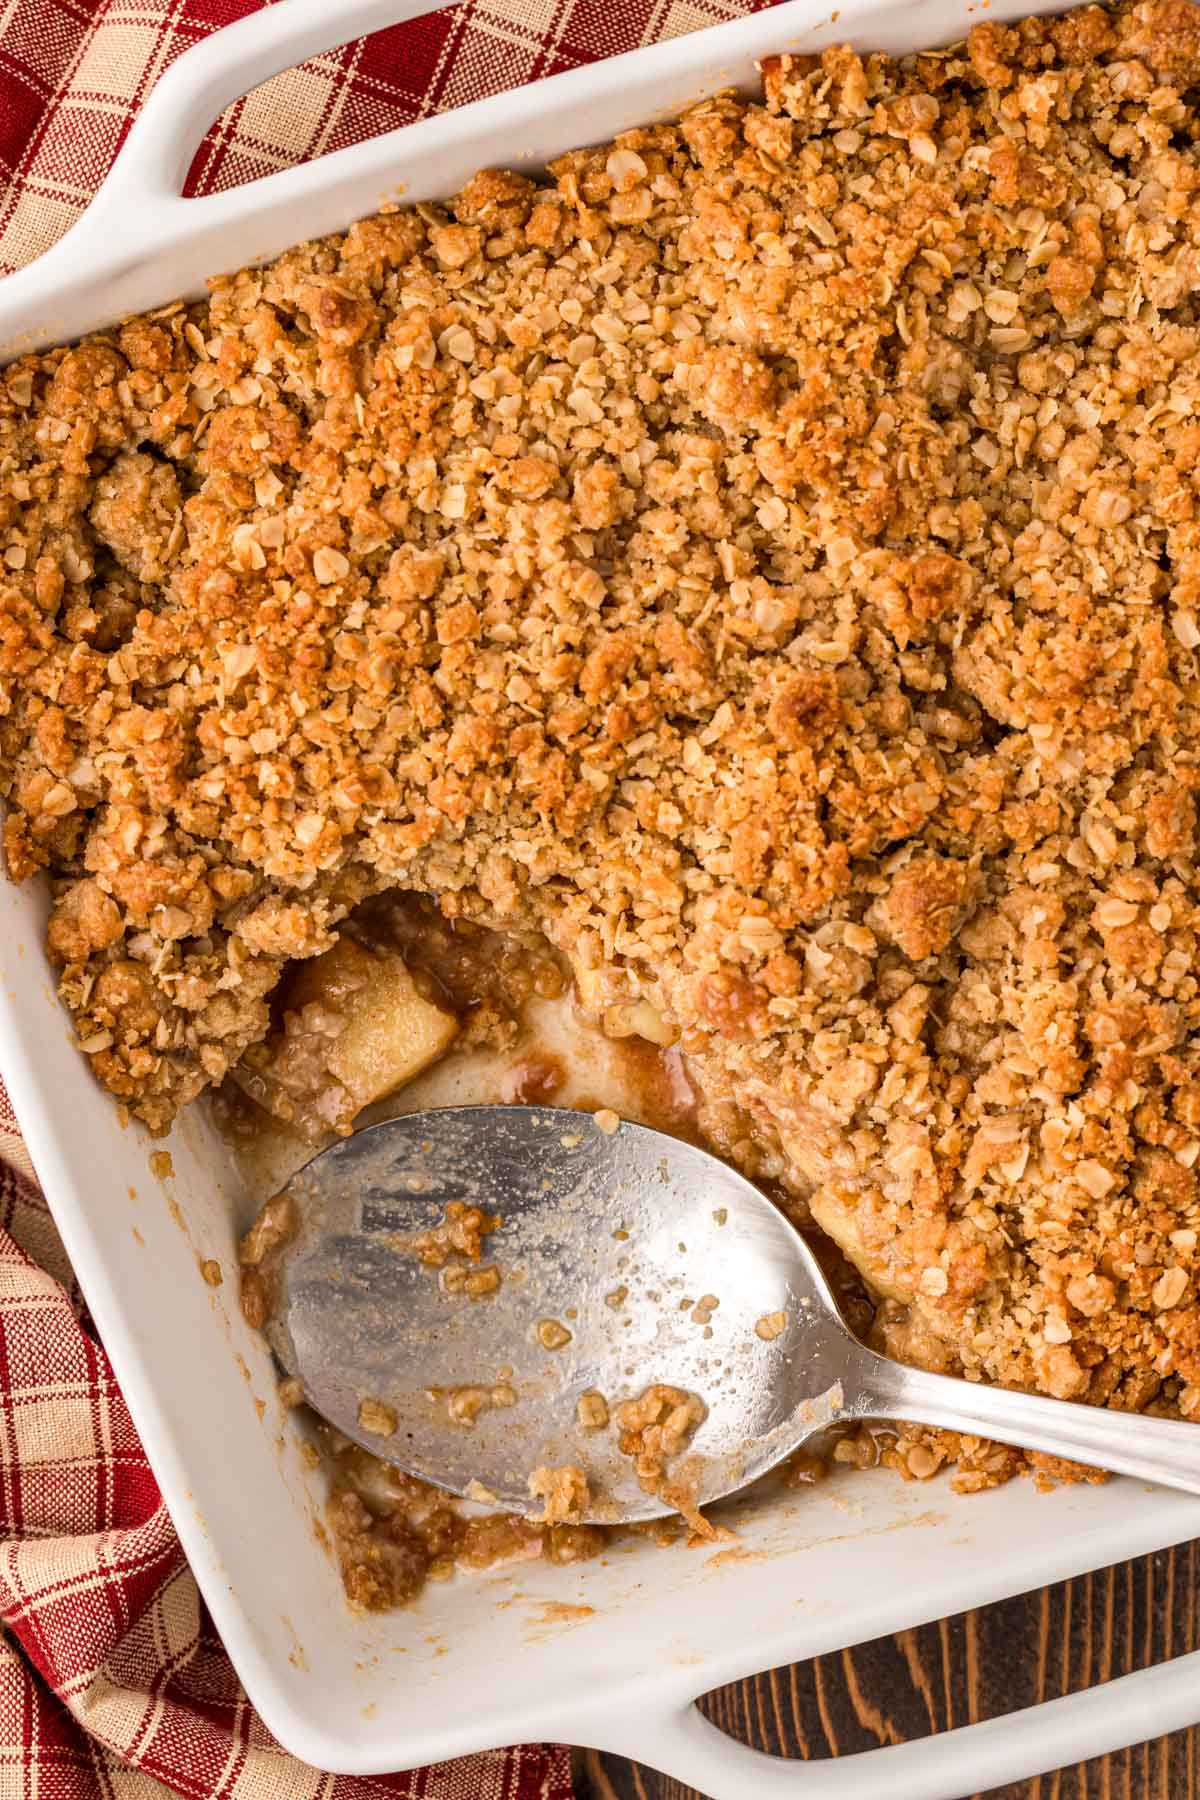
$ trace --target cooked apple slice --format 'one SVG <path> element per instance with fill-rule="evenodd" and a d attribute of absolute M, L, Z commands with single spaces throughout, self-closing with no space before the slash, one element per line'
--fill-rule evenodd
<path fill-rule="evenodd" d="M 458 1019 L 420 994 L 406 964 L 397 956 L 375 957 L 348 941 L 327 954 L 335 956 L 344 949 L 360 960 L 366 979 L 355 997 L 345 1027 L 332 1042 L 326 1064 L 354 1101 L 355 1112 L 403 1086 L 444 1053 L 458 1032 Z"/>
<path fill-rule="evenodd" d="M 332 1132 L 348 1135 L 356 1116 L 367 1106 L 407 1083 L 445 1052 L 460 1028 L 454 1014 L 423 996 L 400 956 L 369 950 L 344 936 L 330 951 L 297 966 L 288 983 L 282 1028 L 263 1043 L 249 1050 L 234 1074 L 240 1086 L 259 1104 L 313 1142 Z"/>

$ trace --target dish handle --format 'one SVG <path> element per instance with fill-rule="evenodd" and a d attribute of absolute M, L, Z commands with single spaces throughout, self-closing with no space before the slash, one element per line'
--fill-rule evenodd
<path fill-rule="evenodd" d="M 108 175 L 77 222 L 33 263 L 0 280 L 0 358 L 77 334 L 81 325 L 69 316 L 8 342 L 7 320 L 38 316 L 38 307 L 54 308 L 64 289 L 79 285 L 80 269 L 88 269 L 92 285 L 104 281 L 123 302 L 121 279 L 172 240 L 200 207 L 229 200 L 227 194 L 186 201 L 181 194 L 191 159 L 205 132 L 227 106 L 263 82 L 317 54 L 366 35 L 456 5 L 455 0 L 291 0 L 278 0 L 216 31 L 181 54 L 162 75 L 137 113 Z M 260 187 L 278 176 L 267 176 L 251 186 Z"/>
<path fill-rule="evenodd" d="M 179 202 L 192 157 L 205 132 L 230 104 L 269 78 L 323 52 L 369 33 L 453 6 L 458 0 L 342 0 L 332 8 L 326 0 L 279 0 L 217 30 L 179 56 L 160 77 L 136 115 L 108 177 L 90 203 L 86 217 L 100 209 L 129 229 L 131 206 L 162 206 Z"/>
<path fill-rule="evenodd" d="M 700 1712 L 694 1700 L 669 1712 L 625 1720 L 609 1734 L 593 1734 L 593 1747 L 639 1760 L 714 1800 L 882 1800 L 952 1800 L 1106 1754 L 1200 1722 L 1200 1650 L 1019 1711 L 908 1742 L 818 1761 L 786 1759 L 750 1748 L 725 1735 Z"/>

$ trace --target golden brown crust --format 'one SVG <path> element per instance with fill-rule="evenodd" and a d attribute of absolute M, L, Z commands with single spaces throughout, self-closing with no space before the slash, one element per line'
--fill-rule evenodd
<path fill-rule="evenodd" d="M 445 913 L 545 930 L 597 1009 L 644 997 L 676 1024 L 729 1153 L 791 1185 L 905 1315 L 908 1353 L 986 1378 L 1129 1404 L 1200 1404 L 1191 1301 L 1199 1219 L 1195 821 L 1200 576 L 1195 110 L 1198 11 L 1184 0 L 975 28 L 966 47 L 896 62 L 839 50 L 769 64 L 764 107 L 729 98 L 559 162 L 549 185 L 486 171 L 450 207 L 393 213 L 214 284 L 211 299 L 12 366 L 0 378 L 0 757 L 10 874 L 50 869 L 63 994 L 100 1078 L 156 1128 L 264 1036 L 281 968 L 327 947 L 350 907 L 388 885 L 437 894 Z"/>

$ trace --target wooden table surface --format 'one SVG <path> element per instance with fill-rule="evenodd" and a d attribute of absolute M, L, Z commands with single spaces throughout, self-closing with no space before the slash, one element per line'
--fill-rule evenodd
<path fill-rule="evenodd" d="M 1200 1647 L 1200 1609 L 1197 1602 L 1200 1544 L 1191 1543 L 934 1624 L 716 1690 L 703 1703 L 710 1717 L 730 1734 L 763 1749 L 795 1757 L 822 1757 L 899 1742 L 1020 1708 Z M 988 1794 L 987 1800 L 1200 1800 L 1200 1727 Z M 577 1774 L 578 1800 L 697 1800 L 697 1791 L 619 1758 L 583 1752 Z"/>

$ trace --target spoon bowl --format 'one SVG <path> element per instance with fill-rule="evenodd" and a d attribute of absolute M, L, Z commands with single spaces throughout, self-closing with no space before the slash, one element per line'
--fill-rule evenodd
<path fill-rule="evenodd" d="M 641 1488 L 615 1426 L 587 1429 L 579 1420 L 580 1398 L 599 1394 L 609 1415 L 659 1382 L 696 1394 L 708 1412 L 685 1457 L 688 1488 L 700 1504 L 747 1484 L 776 1461 L 799 1406 L 809 1406 L 814 1429 L 841 1414 L 839 1383 L 856 1346 L 843 1331 L 831 1338 L 825 1323 L 837 1311 L 814 1258 L 780 1211 L 735 1171 L 689 1143 L 625 1122 L 610 1136 L 586 1113 L 512 1105 L 408 1115 L 365 1130 L 319 1155 L 288 1184 L 301 1225 L 286 1255 L 271 1340 L 284 1366 L 301 1376 L 309 1403 L 349 1437 L 421 1478 L 460 1494 L 482 1488 L 506 1509 L 530 1508 L 529 1473 L 538 1466 L 580 1465 L 588 1473 L 594 1520 L 644 1521 L 673 1509 Z M 421 1261 L 413 1242 L 438 1226 L 453 1201 L 501 1215 L 484 1242 L 482 1267 L 499 1273 L 497 1289 L 475 1298 L 460 1282 L 473 1266 L 455 1258 L 441 1271 Z M 363 1401 L 380 1400 L 396 1417 L 386 1436 L 360 1422 Z"/>
<path fill-rule="evenodd" d="M 578 1467 L 587 1475 L 589 1499 L 574 1516 L 604 1524 L 645 1520 L 715 1500 L 747 1485 L 830 1425 L 884 1417 L 943 1425 L 1200 1491 L 1200 1433 L 1189 1423 L 1124 1415 L 909 1369 L 869 1350 L 850 1334 L 812 1252 L 784 1214 L 735 1170 L 694 1145 L 609 1115 L 533 1106 L 459 1107 L 401 1116 L 340 1141 L 307 1164 L 288 1184 L 298 1226 L 276 1270 L 277 1298 L 269 1333 L 279 1361 L 300 1380 L 309 1403 L 350 1439 L 433 1485 L 516 1512 L 538 1512 L 528 1477 L 538 1468 Z M 701 1417 L 659 1481 L 640 1478 L 617 1412 L 659 1384 L 695 1397 Z M 479 1258 L 446 1251 L 442 1226 L 454 1204 L 499 1217 L 479 1246 Z"/>

